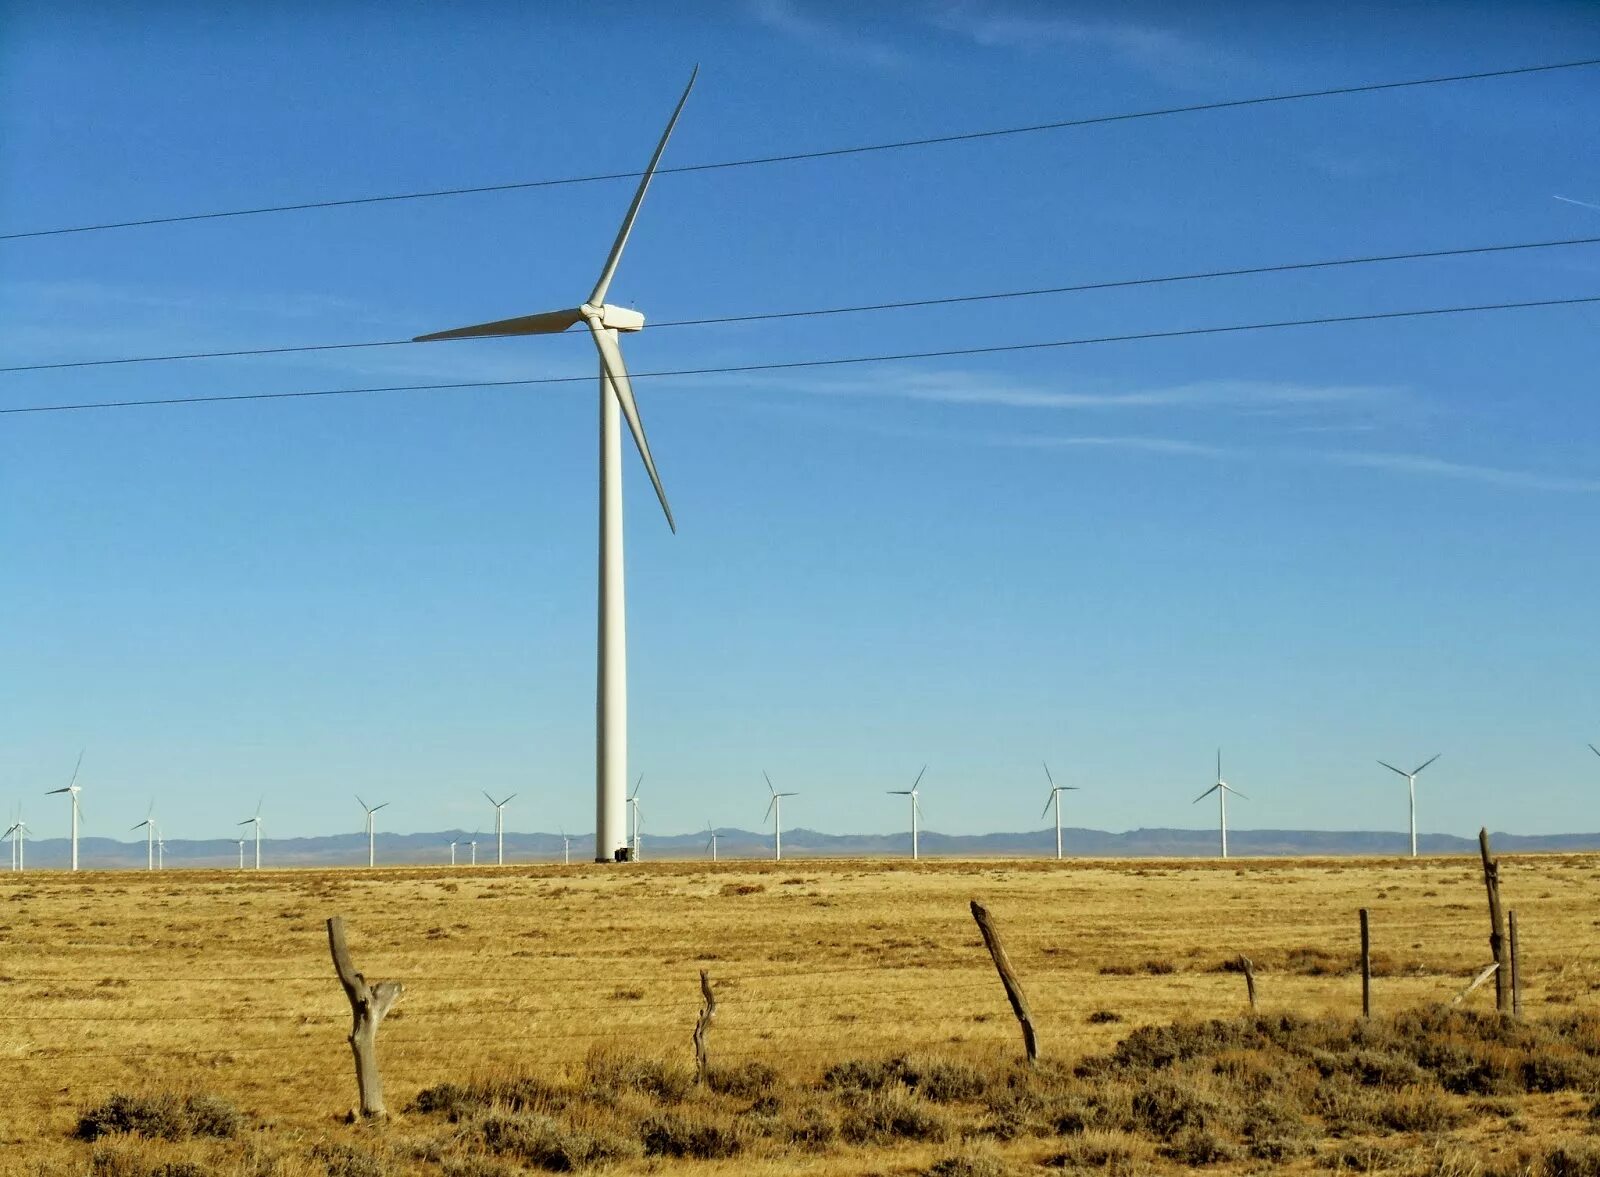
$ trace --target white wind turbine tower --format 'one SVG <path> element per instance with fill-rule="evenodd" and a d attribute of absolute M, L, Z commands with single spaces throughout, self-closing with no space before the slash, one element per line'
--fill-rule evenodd
<path fill-rule="evenodd" d="M 369 845 L 369 857 L 368 865 L 371 869 L 375 864 L 375 850 L 374 825 L 373 814 L 390 804 L 386 802 L 370 807 L 356 794 L 356 799 L 365 811 L 366 821 L 366 832 Z"/>
<path fill-rule="evenodd" d="M 156 828 L 156 824 L 153 819 L 153 800 L 146 818 L 131 829 L 135 831 L 141 828 L 145 828 L 147 832 L 147 871 L 155 870 L 154 843 Z"/>
<path fill-rule="evenodd" d="M 618 341 L 618 333 L 642 330 L 645 320 L 639 312 L 604 302 L 648 187 L 695 80 L 696 67 L 644 172 L 599 277 L 587 300 L 577 307 L 486 323 L 417 337 L 417 342 L 476 337 L 558 333 L 585 323 L 599 354 L 600 443 L 599 620 L 597 667 L 596 861 L 607 862 L 627 858 L 625 797 L 627 765 L 626 639 L 619 409 L 628 426 L 671 529 L 676 527 L 647 441 Z"/>
<path fill-rule="evenodd" d="M 476 867 L 476 851 L 478 843 L 477 831 L 467 843 L 470 850 L 470 865 Z"/>
<path fill-rule="evenodd" d="M 558 827 L 560 832 L 563 843 L 564 865 L 570 865 L 570 839 L 565 833 L 564 826 Z"/>
<path fill-rule="evenodd" d="M 640 822 L 640 809 L 637 798 L 642 782 L 641 773 L 632 791 L 626 798 L 626 803 L 631 810 L 632 822 L 632 858 L 636 861 L 640 859 L 641 855 Z"/>
<path fill-rule="evenodd" d="M 775 860 L 781 860 L 781 798 L 798 795 L 798 792 L 778 792 L 773 785 L 767 773 L 763 769 L 763 776 L 768 785 L 771 796 L 768 809 L 764 817 L 769 816 L 773 818 Z"/>
<path fill-rule="evenodd" d="M 718 861 L 718 835 L 708 822 L 707 826 L 708 840 L 706 847 L 710 854 L 713 862 Z"/>
<path fill-rule="evenodd" d="M 71 810 L 70 841 L 70 869 L 76 872 L 79 868 L 78 839 L 80 816 L 79 794 L 82 788 L 76 784 L 84 753 L 80 750 L 80 755 L 75 766 L 69 785 L 65 788 L 48 791 L 46 795 L 60 794 L 64 793 L 69 795 Z"/>
<path fill-rule="evenodd" d="M 1054 806 L 1055 812 L 1055 825 L 1056 857 L 1059 861 L 1063 856 L 1062 831 L 1060 813 L 1060 793 L 1064 791 L 1078 791 L 1078 787 L 1070 786 L 1056 786 L 1054 782 L 1047 763 L 1043 763 L 1044 768 L 1050 788 L 1050 793 L 1043 811 L 1041 817 Z"/>
<path fill-rule="evenodd" d="M 16 872 L 24 871 L 25 839 L 27 830 L 26 823 L 21 819 L 19 806 L 17 821 L 0 836 L 12 838 L 12 870 Z"/>
<path fill-rule="evenodd" d="M 238 850 L 238 870 L 245 870 L 245 855 L 244 850 L 247 839 L 243 838 L 239 838 L 234 840 L 236 841 Z"/>
<path fill-rule="evenodd" d="M 164 847 L 165 849 L 164 837 L 160 834 L 159 825 L 156 829 L 157 870 L 164 870 Z"/>
<path fill-rule="evenodd" d="M 919 791 L 920 782 L 926 770 L 925 764 L 917 776 L 911 789 L 907 790 L 891 790 L 885 791 L 892 795 L 902 795 L 909 796 L 911 803 L 911 835 L 912 857 L 915 861 L 919 856 L 919 820 L 920 816 Z"/>
<path fill-rule="evenodd" d="M 1223 859 L 1228 858 L 1226 814 L 1226 796 L 1230 793 L 1248 800 L 1246 795 L 1226 783 L 1222 777 L 1220 747 L 1217 753 L 1217 782 L 1196 798 L 1194 803 L 1198 803 L 1213 792 L 1218 793 L 1219 799 L 1221 854 Z"/>
<path fill-rule="evenodd" d="M 239 826 L 254 825 L 254 869 L 259 871 L 261 867 L 261 819 L 260 812 L 264 798 L 258 801 L 258 806 L 254 816 L 238 823 Z M 240 867 L 243 868 L 242 842 Z"/>
<path fill-rule="evenodd" d="M 516 795 L 515 793 L 508 795 L 504 800 L 497 802 L 484 790 L 484 795 L 494 808 L 495 812 L 495 830 L 497 845 L 497 865 L 503 865 L 503 809 Z"/>
<path fill-rule="evenodd" d="M 454 838 L 449 844 L 450 860 L 450 866 L 456 866 L 456 850 L 458 843 Z"/>
<path fill-rule="evenodd" d="M 1441 754 L 1437 754 L 1408 773 L 1380 759 L 1376 762 L 1407 779 L 1409 796 L 1410 836 L 1410 854 L 1412 858 L 1418 857 L 1416 814 L 1415 779 L 1420 772 L 1438 759 Z"/>

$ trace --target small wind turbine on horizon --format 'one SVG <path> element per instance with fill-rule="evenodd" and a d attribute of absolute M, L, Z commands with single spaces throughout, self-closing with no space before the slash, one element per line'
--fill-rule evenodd
<path fill-rule="evenodd" d="M 927 767 L 925 764 L 918 774 L 910 790 L 887 790 L 887 794 L 909 796 L 911 805 L 911 856 L 915 861 L 919 856 L 919 820 L 921 816 L 919 798 L 919 786 Z"/>
<path fill-rule="evenodd" d="M 675 523 L 648 444 L 618 339 L 618 333 L 641 331 L 646 320 L 638 311 L 606 303 L 605 299 L 652 178 L 695 81 L 697 66 L 672 114 L 642 177 L 593 290 L 579 307 L 524 316 L 418 336 L 416 342 L 483 337 L 560 333 L 581 323 L 586 325 L 598 352 L 600 415 L 600 489 L 597 668 L 596 861 L 609 862 L 627 857 L 625 796 L 627 768 L 626 609 L 624 581 L 621 450 L 619 413 L 626 421 L 670 528 L 675 532 Z"/>
<path fill-rule="evenodd" d="M 80 815 L 79 794 L 82 788 L 76 784 L 84 753 L 81 749 L 68 787 L 48 791 L 46 795 L 68 794 L 71 808 L 70 843 L 70 869 L 75 872 L 79 869 L 79 859 L 78 846 Z"/>
<path fill-rule="evenodd" d="M 244 851 L 247 839 L 242 838 L 235 839 L 238 849 L 238 870 L 245 870 Z"/>
<path fill-rule="evenodd" d="M 1221 752 L 1219 747 L 1217 754 L 1217 781 L 1193 802 L 1197 803 L 1216 791 L 1219 797 L 1220 835 L 1221 858 L 1228 858 L 1226 812 L 1226 796 L 1230 793 L 1248 800 L 1246 795 L 1226 783 L 1222 777 Z"/>
<path fill-rule="evenodd" d="M 770 815 L 773 819 L 775 860 L 781 860 L 781 798 L 799 795 L 797 792 L 780 792 L 775 789 L 767 773 L 763 769 L 763 776 L 768 786 L 771 797 L 768 808 L 763 820 Z"/>
<path fill-rule="evenodd" d="M 458 844 L 458 840 L 452 839 L 449 844 L 450 862 L 451 867 L 456 865 L 456 849 Z"/>
<path fill-rule="evenodd" d="M 25 841 L 27 829 L 26 824 L 22 818 L 19 804 L 16 821 L 6 830 L 3 836 L 12 839 L 12 871 L 21 873 L 24 869 Z"/>
<path fill-rule="evenodd" d="M 565 833 L 563 826 L 559 828 L 563 844 L 564 865 L 570 865 L 570 839 Z"/>
<path fill-rule="evenodd" d="M 147 871 L 153 871 L 155 867 L 155 849 L 154 844 L 156 828 L 156 824 L 153 819 L 153 801 L 152 801 L 145 819 L 132 828 L 132 832 L 142 828 L 146 829 L 147 835 Z"/>
<path fill-rule="evenodd" d="M 254 816 L 238 823 L 239 826 L 254 825 L 254 869 L 259 871 L 261 867 L 261 810 L 264 798 L 258 800 L 258 805 Z M 240 867 L 243 868 L 243 857 L 241 851 L 241 858 Z"/>
<path fill-rule="evenodd" d="M 637 780 L 632 792 L 626 798 L 626 803 L 631 808 L 632 826 L 632 840 L 631 857 L 637 862 L 641 856 L 640 817 L 640 809 L 637 798 L 642 782 L 642 772 Z"/>
<path fill-rule="evenodd" d="M 165 845 L 164 838 L 160 832 L 159 825 L 157 825 L 156 832 L 157 870 L 164 870 L 164 853 Z"/>
<path fill-rule="evenodd" d="M 1409 796 L 1410 840 L 1410 856 L 1414 858 L 1418 856 L 1415 781 L 1420 772 L 1438 759 L 1442 753 L 1435 755 L 1408 773 L 1382 760 L 1376 761 L 1382 766 L 1407 779 Z"/>
<path fill-rule="evenodd" d="M 718 835 L 708 821 L 706 829 L 709 836 L 706 848 L 710 853 L 713 862 L 718 861 Z"/>
<path fill-rule="evenodd" d="M 1060 812 L 1060 794 L 1064 791 L 1079 791 L 1077 786 L 1055 786 L 1047 763 L 1042 762 L 1051 789 L 1041 817 L 1048 813 L 1053 806 L 1055 810 L 1055 831 L 1056 859 L 1061 859 L 1063 855 L 1062 830 Z"/>
<path fill-rule="evenodd" d="M 510 794 L 504 800 L 497 802 L 485 790 L 484 795 L 494 808 L 495 812 L 495 830 L 497 845 L 497 865 L 503 865 L 503 809 L 517 794 Z"/>
<path fill-rule="evenodd" d="M 356 798 L 365 812 L 366 832 L 369 845 L 369 858 L 368 865 L 371 869 L 375 864 L 375 843 L 373 814 L 390 804 L 386 802 L 370 807 L 356 794 Z"/>
<path fill-rule="evenodd" d="M 478 843 L 478 835 L 476 830 L 473 836 L 467 843 L 470 850 L 470 865 L 476 867 L 476 851 Z"/>

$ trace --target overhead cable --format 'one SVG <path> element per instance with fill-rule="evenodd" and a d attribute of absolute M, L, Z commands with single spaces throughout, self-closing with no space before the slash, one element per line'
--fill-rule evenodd
<path fill-rule="evenodd" d="M 1116 343 L 1198 337 L 1312 326 L 1395 320 L 1600 303 L 1600 295 L 1378 312 L 1058 340 L 898 353 L 630 373 L 632 381 L 655 378 L 735 374 L 835 367 L 861 364 L 1002 354 Z M 0 414 L 29 414 L 172 405 L 317 398 L 410 391 L 441 391 L 593 382 L 596 377 L 589 375 L 486 381 L 471 381 L 233 394 L 218 394 L 8 407 L 0 408 Z"/>
<path fill-rule="evenodd" d="M 910 309 L 1180 283 L 1214 279 L 1542 249 L 1600 244 L 1600 236 L 1582 237 L 1357 256 L 1092 282 L 1008 291 L 806 309 L 658 321 L 649 328 L 688 327 L 820 317 L 891 310 Z M 160 354 L 0 366 L 0 373 L 9 373 L 222 358 L 232 358 L 398 346 L 415 342 L 409 338 Z M 507 336 L 481 336 L 476 338 L 503 338 Z"/>
<path fill-rule="evenodd" d="M 1510 68 L 1327 88 L 1053 121 L 1044 123 L 908 139 L 887 142 L 659 168 L 657 174 L 704 172 L 857 155 L 912 148 L 946 145 L 1114 123 L 1335 97 L 1577 69 L 1600 65 L 1600 58 L 1595 58 Z M 54 236 L 252 216 L 584 184 L 638 178 L 643 172 L 630 171 L 319 200 L 197 213 L 178 214 L 41 229 L 0 233 L 0 241 Z"/>

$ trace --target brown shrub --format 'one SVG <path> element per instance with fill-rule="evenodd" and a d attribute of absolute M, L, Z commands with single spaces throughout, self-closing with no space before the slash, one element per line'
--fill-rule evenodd
<path fill-rule="evenodd" d="M 661 1113 L 648 1118 L 640 1126 L 640 1136 L 645 1156 L 665 1156 L 677 1158 L 722 1159 L 737 1155 L 744 1147 L 739 1135 L 730 1125 L 706 1121 L 696 1121 L 671 1113 Z"/>
<path fill-rule="evenodd" d="M 856 1144 L 886 1144 L 901 1140 L 941 1141 L 950 1133 L 945 1118 L 901 1084 L 881 1089 L 848 1095 L 841 1130 L 845 1139 Z"/>
<path fill-rule="evenodd" d="M 194 1136 L 229 1138 L 237 1134 L 241 1117 L 232 1105 L 214 1096 L 199 1094 L 181 1097 L 171 1091 L 139 1096 L 117 1093 L 104 1103 L 82 1112 L 73 1134 L 80 1140 L 92 1141 L 110 1133 L 127 1133 L 156 1139 L 179 1140 Z"/>

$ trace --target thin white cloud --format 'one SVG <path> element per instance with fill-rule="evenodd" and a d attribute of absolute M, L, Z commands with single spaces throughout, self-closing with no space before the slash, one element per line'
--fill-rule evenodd
<path fill-rule="evenodd" d="M 1325 460 L 1342 465 L 1425 476 L 1477 482 L 1500 486 L 1534 490 L 1589 493 L 1600 492 L 1600 479 L 1577 478 L 1456 462 L 1423 455 L 1382 452 L 1352 451 L 1332 451 L 1317 455 Z"/>
<path fill-rule="evenodd" d="M 1598 211 L 1600 211 L 1600 205 L 1586 201 L 1580 200 L 1559 195 L 1555 195 L 1554 199 L 1566 203 Z"/>
<path fill-rule="evenodd" d="M 1013 435 L 986 438 L 988 444 L 1013 448 L 1044 449 L 1088 448 L 1126 450 L 1157 454 L 1221 459 L 1244 456 L 1238 450 L 1171 437 L 1134 435 Z"/>
<path fill-rule="evenodd" d="M 1165 27 L 1133 20 L 1082 16 L 1056 11 L 1027 12 L 962 1 L 942 5 L 931 18 L 936 27 L 963 37 L 984 48 L 997 48 L 1025 52 L 1071 49 L 1112 54 L 1141 69 L 1162 74 L 1200 70 L 1211 72 L 1225 66 L 1231 55 Z"/>
<path fill-rule="evenodd" d="M 906 64 L 908 59 L 900 50 L 868 37 L 847 26 L 826 20 L 792 0 L 747 0 L 746 10 L 756 22 L 788 38 L 835 59 L 880 69 L 897 68 Z"/>

